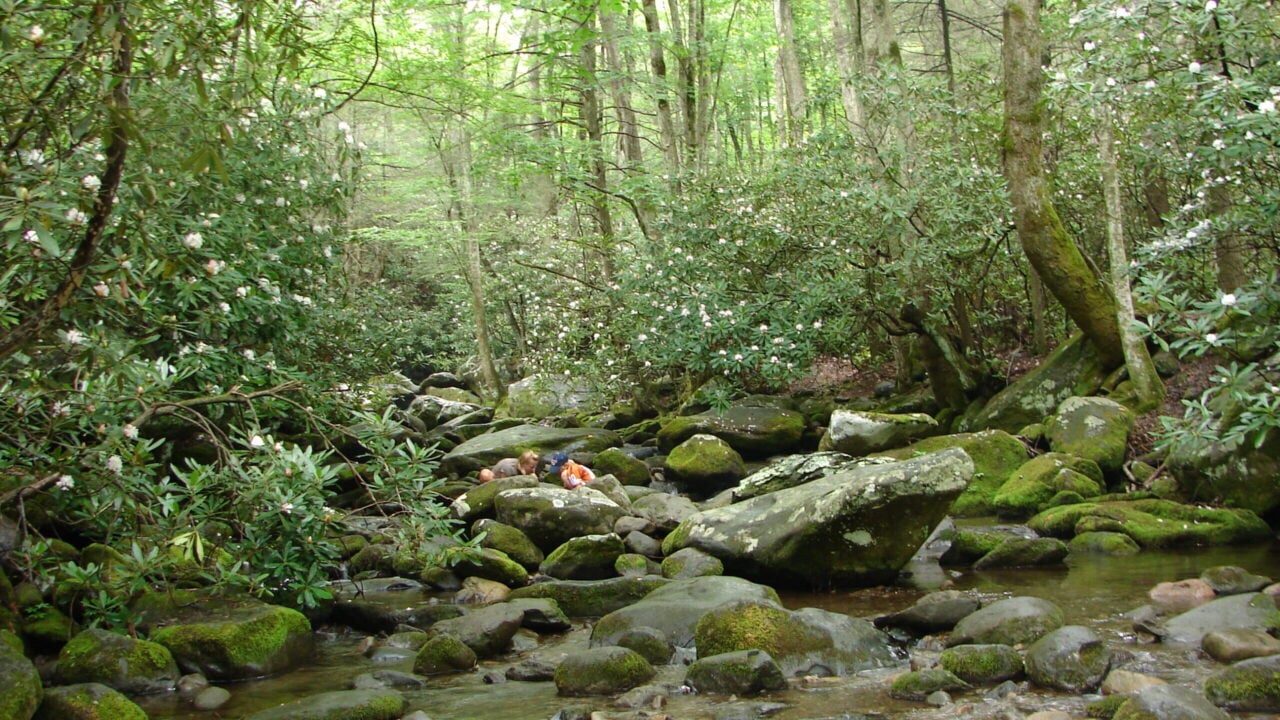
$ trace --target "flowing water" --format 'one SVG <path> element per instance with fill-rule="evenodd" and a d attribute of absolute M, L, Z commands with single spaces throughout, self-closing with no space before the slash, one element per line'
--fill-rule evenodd
<path fill-rule="evenodd" d="M 1126 558 L 1071 557 L 1064 568 L 981 572 L 944 570 L 926 558 L 912 564 L 906 586 L 823 593 L 785 593 L 782 600 L 790 608 L 816 607 L 865 618 L 906 608 L 922 595 L 946 584 L 994 598 L 1027 594 L 1052 601 L 1064 610 L 1068 623 L 1089 626 L 1106 639 L 1128 669 L 1153 674 L 1174 683 L 1196 687 L 1218 666 L 1191 649 L 1152 644 L 1134 632 L 1123 614 L 1145 604 L 1147 591 L 1158 582 L 1198 577 L 1203 569 L 1219 565 L 1237 565 L 1259 574 L 1280 578 L 1280 542 L 1253 546 L 1148 551 Z M 751 700 L 785 705 L 770 716 L 782 720 L 867 717 L 936 720 L 957 718 L 1020 718 L 1039 709 L 1063 709 L 1082 719 L 1084 703 L 1093 698 L 1050 693 L 1026 687 L 1006 698 L 987 698 L 979 691 L 958 696 L 953 704 L 940 709 L 891 699 L 886 692 L 889 677 L 903 671 L 901 667 L 838 679 L 813 679 L 784 692 Z M 541 644 L 498 662 L 483 662 L 479 672 L 431 679 L 425 689 L 405 692 L 412 710 L 423 710 L 434 720 L 548 720 L 561 708 L 583 700 L 558 697 L 553 683 L 509 682 L 486 684 L 486 677 L 501 676 L 503 669 L 533 653 L 552 658 L 588 643 L 589 625 L 581 624 L 566 635 L 541 639 Z M 381 669 L 411 672 L 412 658 L 380 663 L 364 657 L 361 634 L 321 632 L 314 664 L 278 677 L 229 685 L 233 700 L 215 713 L 199 713 L 175 695 L 139 699 L 153 720 L 232 719 L 313 693 L 348 688 L 357 675 Z M 717 697 L 672 694 L 664 711 L 672 719 L 749 717 L 742 706 Z M 654 681 L 679 684 L 684 668 L 670 665 Z M 591 704 L 611 715 L 607 699 L 595 699 Z M 1271 716 L 1238 714 L 1233 717 L 1252 719 Z"/>

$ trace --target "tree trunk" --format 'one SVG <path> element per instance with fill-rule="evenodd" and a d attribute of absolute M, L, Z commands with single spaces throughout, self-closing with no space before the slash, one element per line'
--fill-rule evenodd
<path fill-rule="evenodd" d="M 672 178 L 678 178 L 680 171 L 680 149 L 676 137 L 668 94 L 666 65 L 661 40 L 661 27 L 655 0 L 643 0 L 642 8 L 649 40 L 649 50 L 650 66 L 655 80 L 657 115 L 660 137 L 668 172 Z"/>
<path fill-rule="evenodd" d="M 787 144 L 796 145 L 803 139 L 806 129 L 807 102 L 803 75 L 795 45 L 794 30 L 794 20 L 790 0 L 774 0 L 775 27 L 778 34 L 778 67 L 781 90 L 780 99 L 784 101 L 780 114 Z"/>
<path fill-rule="evenodd" d="M 1004 11 L 1004 43 L 1002 53 L 1005 77 L 1004 171 L 1020 241 L 1025 254 L 1042 281 L 1092 343 L 1107 368 L 1119 367 L 1124 361 L 1115 299 L 1092 270 L 1066 230 L 1053 205 L 1042 162 L 1043 110 L 1041 103 L 1043 40 L 1040 27 L 1038 0 L 1010 0 Z"/>
<path fill-rule="evenodd" d="M 858 82 L 863 73 L 861 31 L 856 22 L 845 17 L 845 9 L 841 0 L 828 0 L 828 8 L 831 19 L 836 58 L 840 74 L 842 103 L 846 123 L 851 134 L 855 135 L 865 129 L 866 117 Z"/>
<path fill-rule="evenodd" d="M 1216 227 L 1214 233 L 1215 239 L 1214 250 L 1217 269 L 1216 278 L 1218 288 L 1225 293 L 1235 292 L 1248 281 L 1242 242 L 1238 234 L 1225 227 Z M 1212 186 L 1208 191 L 1208 215 L 1218 221 L 1229 213 L 1233 205 L 1229 187 L 1219 183 Z"/>
<path fill-rule="evenodd" d="M 603 114 L 600 106 L 596 68 L 596 52 L 594 40 L 587 39 L 582 42 L 579 52 L 582 72 L 581 107 L 581 118 L 589 148 L 591 185 L 589 192 L 592 215 L 599 237 L 596 248 L 601 278 L 606 285 L 613 281 L 612 253 L 614 231 L 608 193 L 609 188 L 603 138 Z"/>
<path fill-rule="evenodd" d="M 1117 159 L 1111 117 L 1099 119 L 1098 139 L 1103 190 L 1107 217 L 1106 224 L 1113 292 L 1117 306 L 1117 321 L 1122 337 L 1124 359 L 1137 397 L 1137 411 L 1142 412 L 1159 407 L 1164 397 L 1164 388 L 1144 341 L 1135 330 L 1135 317 L 1128 275 L 1129 271 L 1124 233 L 1124 219 Z"/>

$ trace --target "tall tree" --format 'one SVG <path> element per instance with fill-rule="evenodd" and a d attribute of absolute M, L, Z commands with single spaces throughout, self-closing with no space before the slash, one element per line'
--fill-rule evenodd
<path fill-rule="evenodd" d="M 794 19 L 790 0 L 774 0 L 774 12 L 775 26 L 778 37 L 778 56 L 776 62 L 780 92 L 779 103 L 780 124 L 788 144 L 798 144 L 805 136 L 807 120 L 807 101 L 804 77 L 795 43 Z"/>

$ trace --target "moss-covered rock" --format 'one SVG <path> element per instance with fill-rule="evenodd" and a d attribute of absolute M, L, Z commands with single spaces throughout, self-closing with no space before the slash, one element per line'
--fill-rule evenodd
<path fill-rule="evenodd" d="M 687 670 L 685 682 L 699 693 L 725 695 L 748 696 L 787 689 L 788 685 L 782 671 L 765 650 L 743 650 L 707 656 L 701 655 Z"/>
<path fill-rule="evenodd" d="M 706 613 L 720 606 L 737 601 L 746 602 L 756 601 L 781 607 L 777 593 L 771 588 L 731 576 L 705 576 L 674 581 L 658 579 L 663 584 L 646 597 L 602 617 L 592 628 L 591 645 L 596 646 L 614 645 L 622 635 L 635 628 L 648 627 L 661 631 L 674 646 L 685 647 L 693 645 L 696 626 Z"/>
<path fill-rule="evenodd" d="M 636 553 L 629 552 L 621 555 L 615 560 L 614 568 L 616 575 L 630 577 L 638 577 L 650 574 L 656 568 L 660 573 L 660 567 L 646 556 Z"/>
<path fill-rule="evenodd" d="M 173 690 L 180 674 L 176 662 L 168 649 L 157 643 L 137 639 L 99 629 L 89 629 L 78 634 L 65 645 L 60 652 L 56 674 L 59 684 L 102 683 L 127 694 L 148 694 Z"/>
<path fill-rule="evenodd" d="M 600 617 L 637 602 L 655 590 L 671 582 L 667 579 L 652 575 L 637 577 L 621 577 L 595 581 L 558 580 L 537 583 L 513 590 L 508 598 L 512 600 L 526 598 L 547 598 L 555 600 L 569 617 Z"/>
<path fill-rule="evenodd" d="M 545 558 L 543 551 L 519 529 L 492 519 L 481 519 L 471 526 L 472 537 L 483 536 L 479 543 L 483 547 L 499 551 L 529 571 L 536 570 Z"/>
<path fill-rule="evenodd" d="M 156 628 L 151 634 L 152 640 L 168 648 L 180 667 L 187 672 L 200 672 L 213 680 L 242 680 L 270 675 L 292 668 L 310 655 L 313 646 L 310 622 L 298 611 L 251 600 L 220 600 L 206 599 L 178 609 L 167 620 L 168 624 Z"/>
<path fill-rule="evenodd" d="M 965 425 L 971 430 L 994 428 L 1017 434 L 1027 426 L 1040 423 L 1052 413 L 1068 397 L 1093 395 L 1101 387 L 1107 376 L 1107 370 L 1100 361 L 1096 349 L 1081 333 L 1061 345 L 1037 367 L 996 395 Z"/>
<path fill-rule="evenodd" d="M 149 720 L 146 712 L 120 692 L 100 683 L 89 683 L 48 688 L 34 720 Z"/>
<path fill-rule="evenodd" d="M 1190 688 L 1172 685 L 1157 685 L 1145 688 L 1132 697 L 1127 697 L 1112 716 L 1113 720 L 1230 720 L 1230 715 L 1215 706 L 1200 693 Z"/>
<path fill-rule="evenodd" d="M 1080 626 L 1063 626 L 1046 634 L 1027 647 L 1025 662 L 1027 677 L 1037 685 L 1066 692 L 1081 693 L 1097 688 L 1105 677 L 1111 662 L 1110 651 L 1102 640 L 1091 629 Z"/>
<path fill-rule="evenodd" d="M 407 706 L 407 699 L 398 691 L 386 689 L 370 690 L 340 690 L 321 693 L 249 715 L 245 720 L 396 720 L 403 715 Z"/>
<path fill-rule="evenodd" d="M 1028 525 L 1040 534 L 1063 538 L 1073 538 L 1081 524 L 1092 518 L 1114 521 L 1111 527 L 1128 535 L 1144 548 L 1157 548 L 1196 545 L 1224 545 L 1262 541 L 1272 537 L 1271 529 L 1256 514 L 1246 510 L 1192 506 L 1154 498 L 1132 501 L 1110 501 L 1066 506 L 1045 510 L 1029 520 Z"/>
<path fill-rule="evenodd" d="M 696 434 L 710 434 L 722 439 L 743 456 L 750 459 L 759 459 L 796 450 L 805 430 L 804 415 L 788 409 L 755 405 L 734 405 L 721 411 L 710 411 L 694 415 L 680 416 L 668 419 L 657 435 L 659 449 L 668 452 Z"/>
<path fill-rule="evenodd" d="M 24 639 L 33 650 L 44 652 L 56 652 L 79 631 L 77 623 L 58 608 L 53 606 L 33 606 L 25 608 L 20 620 L 20 631 Z"/>
<path fill-rule="evenodd" d="M 634 650 L 655 666 L 668 664 L 673 656 L 675 651 L 674 646 L 664 633 L 654 628 L 648 627 L 635 627 L 621 634 L 615 642 L 619 646 Z"/>
<path fill-rule="evenodd" d="M 1210 443 L 1206 441 L 1185 442 L 1170 455 L 1168 466 L 1177 481 L 1178 493 L 1189 500 L 1219 503 L 1265 515 L 1280 509 L 1280 432 L 1273 428 L 1264 436 L 1262 444 L 1246 443 Z M 1227 415 L 1237 411 L 1227 410 Z"/>
<path fill-rule="evenodd" d="M 693 577 L 724 574 L 724 567 L 722 562 L 713 556 L 694 548 L 684 548 L 663 559 L 661 566 L 662 576 L 672 579 L 679 579 Z"/>
<path fill-rule="evenodd" d="M 648 466 L 641 460 L 617 448 L 611 448 L 596 455 L 591 466 L 598 476 L 607 474 L 614 475 L 622 485 L 641 486 L 647 486 L 650 481 L 650 474 Z"/>
<path fill-rule="evenodd" d="M 1078 534 L 1068 543 L 1068 549 L 1071 553 L 1112 556 L 1126 556 L 1140 553 L 1140 548 L 1136 542 L 1126 534 L 1118 532 L 1095 531 Z"/>
<path fill-rule="evenodd" d="M 993 497 L 992 503 L 999 517 L 1013 519 L 1026 519 L 1049 505 L 1056 494 L 1062 491 L 1073 491 L 1084 497 L 1095 497 L 1104 491 L 1102 471 L 1093 461 L 1078 457 L 1059 453 L 1047 453 L 1026 462 L 1015 471 Z"/>
<path fill-rule="evenodd" d="M 529 573 L 524 567 L 501 551 L 486 547 L 482 547 L 469 551 L 453 566 L 453 572 L 462 577 L 478 577 L 501 583 L 510 587 L 519 587 L 529 583 Z"/>
<path fill-rule="evenodd" d="M 450 507 L 450 513 L 456 520 L 471 521 L 476 519 L 492 517 L 495 511 L 495 500 L 498 494 L 512 489 L 537 487 L 542 483 L 533 475 L 517 475 L 508 477 L 496 478 L 486 483 L 474 485 L 461 495 L 456 497 Z"/>
<path fill-rule="evenodd" d="M 965 681 L 974 684 L 994 684 L 1007 680 L 1020 678 L 1024 673 L 1024 666 L 1022 658 L 1016 650 L 1006 645 L 962 645 L 945 649 L 939 659 L 940 666 Z"/>
<path fill-rule="evenodd" d="M 551 552 L 540 566 L 541 573 L 550 577 L 569 580 L 588 580 L 603 579 L 615 576 L 616 572 L 614 567 L 618 557 L 625 553 L 626 549 L 620 537 L 613 533 L 595 535 L 586 535 L 570 539 Z"/>
<path fill-rule="evenodd" d="M 413 669 L 416 674 L 427 675 L 466 672 L 474 668 L 477 662 L 477 655 L 465 642 L 452 635 L 441 634 L 431 636 L 419 650 L 415 658 Z"/>
<path fill-rule="evenodd" d="M 554 681 L 560 695 L 573 696 L 612 695 L 634 688 L 650 680 L 655 674 L 654 669 L 647 660 L 634 650 L 616 646 L 607 646 L 588 649 L 571 653 L 563 660 L 554 673 Z"/>
<path fill-rule="evenodd" d="M 44 695 L 44 691 L 39 673 L 31 661 L 9 642 L 0 642 L 0 718 L 13 718 L 17 720 L 29 720 L 38 708 Z"/>
<path fill-rule="evenodd" d="M 452 635 L 460 640 L 473 650 L 478 658 L 483 659 L 496 656 L 506 651 L 516 633 L 523 624 L 524 614 L 521 608 L 504 603 L 477 609 L 457 618 L 438 622 L 429 629 L 432 634 Z"/>
<path fill-rule="evenodd" d="M 501 493 L 496 500 L 497 520 L 521 529 L 540 549 L 549 552 L 570 539 L 585 535 L 611 533 L 617 520 L 626 514 L 626 510 L 605 495 L 587 485 L 573 490 L 544 485 L 539 487 L 515 489 Z"/>
<path fill-rule="evenodd" d="M 696 434 L 671 450 L 664 462 L 665 479 L 678 484 L 691 495 L 706 497 L 733 486 L 747 474 L 743 457 L 726 442 L 715 436 L 707 434 Z"/>
<path fill-rule="evenodd" d="M 972 564 L 999 546 L 1012 536 L 1009 532 L 993 529 L 956 529 L 950 533 L 950 544 L 938 561 L 944 566 L 963 566 Z"/>
<path fill-rule="evenodd" d="M 441 461 L 441 470 L 452 476 L 467 476 L 484 467 L 489 467 L 504 457 L 517 457 L 526 450 L 532 450 L 541 455 L 556 451 L 597 453 L 622 444 L 622 437 L 616 432 L 599 428 L 561 428 L 525 424 L 485 434 L 469 439 L 450 450 Z"/>
<path fill-rule="evenodd" d="M 1109 399 L 1097 397 L 1071 397 L 1063 401 L 1045 426 L 1052 451 L 1087 458 L 1096 462 L 1106 476 L 1117 474 L 1122 470 L 1130 433 L 1134 422 L 1133 413 L 1121 404 Z"/>
<path fill-rule="evenodd" d="M 1205 694 L 1214 705 L 1234 711 L 1263 712 L 1280 712 L 1280 654 L 1240 661 L 1210 676 L 1205 682 Z"/>
<path fill-rule="evenodd" d="M 995 602 L 967 616 L 958 623 L 948 639 L 948 645 L 953 646 L 968 644 L 994 644 L 1015 645 L 1032 642 L 1063 625 L 1064 613 L 1059 607 L 1049 601 L 1033 597 L 1013 597 Z"/>
<path fill-rule="evenodd" d="M 937 436 L 925 439 L 903 448 L 876 454 L 901 460 L 951 447 L 960 447 L 973 459 L 975 467 L 973 478 L 966 489 L 953 503 L 950 513 L 959 517 L 970 517 L 994 514 L 994 496 L 1015 471 L 1027 462 L 1027 449 L 1019 439 L 1001 430 L 987 430 L 979 432 Z"/>
<path fill-rule="evenodd" d="M 827 431 L 819 443 L 819 451 L 835 451 L 858 457 L 903 447 L 922 438 L 937 434 L 941 430 L 934 418 L 922 413 L 897 414 L 868 412 L 849 410 L 837 410 L 832 413 Z"/>
<path fill-rule="evenodd" d="M 1044 566 L 1061 564 L 1068 553 L 1067 545 L 1061 540 L 1056 538 L 1033 538 L 1009 537 L 997 547 L 975 562 L 973 566 L 975 570 L 1003 568 Z"/>
<path fill-rule="evenodd" d="M 893 697 L 906 700 L 923 701 L 931 694 L 938 691 L 951 692 L 963 691 L 971 689 L 971 685 L 947 670 L 935 668 L 905 673 L 893 680 L 888 693 Z"/>

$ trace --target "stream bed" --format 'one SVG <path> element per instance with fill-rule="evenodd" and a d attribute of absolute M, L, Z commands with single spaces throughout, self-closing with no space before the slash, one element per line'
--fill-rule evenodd
<path fill-rule="evenodd" d="M 1108 641 L 1118 665 L 1198 689 L 1206 676 L 1222 666 L 1195 650 L 1161 645 L 1136 633 L 1123 614 L 1147 603 L 1147 591 L 1159 582 L 1198 577 L 1205 568 L 1232 564 L 1280 580 L 1280 541 L 1255 546 L 1148 550 L 1131 557 L 1070 557 L 1062 568 L 982 571 L 944 569 L 928 558 L 914 561 L 902 586 L 819 593 L 784 592 L 781 598 L 789 608 L 815 607 L 867 618 L 907 608 L 926 593 L 945 586 L 975 591 L 991 598 L 1027 595 L 1051 600 L 1064 610 L 1067 624 L 1087 625 Z M 798 681 L 787 691 L 741 702 L 721 697 L 673 693 L 665 707 L 651 715 L 675 720 L 755 718 L 759 703 L 780 704 L 769 717 L 787 720 L 872 717 L 941 720 L 948 717 L 1018 719 L 1038 710 L 1059 709 L 1084 719 L 1084 705 L 1098 696 L 1074 696 L 1022 686 L 1018 692 L 1002 698 L 985 697 L 985 687 L 955 697 L 952 705 L 939 708 L 892 699 L 887 695 L 888 679 L 904 670 L 905 666 L 846 677 Z M 495 682 L 506 668 L 532 653 L 549 657 L 587 645 L 591 625 L 579 621 L 568 634 L 543 638 L 537 647 L 526 637 L 527 648 L 496 661 L 483 662 L 476 673 L 431 678 L 424 689 L 406 691 L 410 710 L 422 710 L 434 720 L 547 720 L 565 706 L 589 702 L 607 717 L 634 717 L 633 712 L 610 708 L 608 698 L 561 698 L 552 682 Z M 323 626 L 318 633 L 314 663 L 275 678 L 225 685 L 233 698 L 216 712 L 198 712 L 176 694 L 135 698 L 153 720 L 235 719 L 312 693 L 349 688 L 354 677 L 377 670 L 412 671 L 413 657 L 379 663 L 365 657 L 366 635 Z M 676 664 L 661 669 L 653 682 L 679 684 L 685 668 Z M 1275 717 L 1240 713 L 1233 718 Z M 915 655 L 919 648 L 910 644 L 906 649 Z"/>

